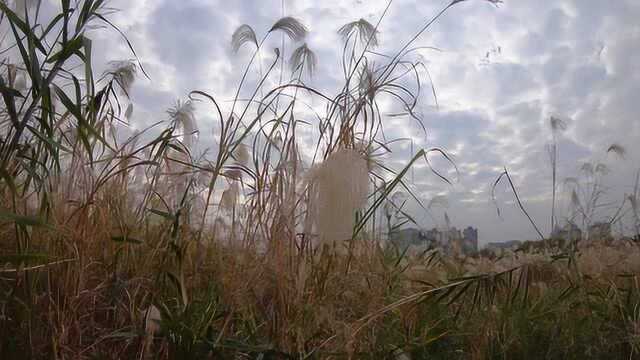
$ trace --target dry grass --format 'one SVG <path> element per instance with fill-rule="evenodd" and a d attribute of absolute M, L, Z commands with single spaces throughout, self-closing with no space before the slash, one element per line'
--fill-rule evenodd
<path fill-rule="evenodd" d="M 378 25 L 361 20 L 342 26 L 344 87 L 330 96 L 303 83 L 303 72 L 313 73 L 318 58 L 304 43 L 290 53 L 291 69 L 276 66 L 286 55 L 283 47 L 264 67 L 258 55 L 267 40 L 279 34 L 293 45 L 303 42 L 308 29 L 292 16 L 279 20 L 260 38 L 248 24 L 235 31 L 231 46 L 235 51 L 252 44 L 250 59 L 230 105 L 198 90 L 169 110 L 167 122 L 124 138 L 135 99 L 130 98 L 131 85 L 145 71 L 137 61 L 116 62 L 96 81 L 91 66 L 91 44 L 82 31 L 93 24 L 109 25 L 101 0 L 85 0 L 72 4 L 63 0 L 61 16 L 45 20 L 19 15 L 2 1 L 0 25 L 8 31 L 2 46 L 19 50 L 1 65 L 0 153 L 0 358 L 92 359 L 195 358 L 243 359 L 434 358 L 633 358 L 637 356 L 640 322 L 638 278 L 640 249 L 633 241 L 613 243 L 607 239 L 579 244 L 528 244 L 527 250 L 496 255 L 446 256 L 435 249 L 419 253 L 402 251 L 384 242 L 385 215 L 413 221 L 401 208 L 406 198 L 420 202 L 403 178 L 415 163 L 439 155 L 456 167 L 444 151 L 437 148 L 419 150 L 402 170 L 392 170 L 380 160 L 394 140 L 384 139 L 384 118 L 377 101 L 393 99 L 403 115 L 424 130 L 415 109 L 421 89 L 420 63 L 410 59 L 412 43 L 459 0 L 454 1 L 428 22 L 394 56 L 383 56 L 367 51 L 378 44 Z M 217 117 L 215 157 L 196 155 L 198 131 L 194 108 L 204 106 Z M 314 132 L 315 148 L 303 154 L 299 137 L 304 126 Z M 308 115 L 305 99 L 311 96 L 326 102 L 326 113 Z M 637 218 L 637 186 L 625 203 Z M 39 3 L 16 2 L 29 13 L 38 11 Z M 401 205 L 394 195 L 399 188 L 407 192 Z M 590 176 L 604 172 L 596 164 Z M 608 151 L 621 155 L 625 152 L 617 147 Z M 449 181 L 433 169 L 433 176 Z M 255 89 L 243 89 L 252 80 Z M 427 207 L 443 201 L 434 198 Z"/>

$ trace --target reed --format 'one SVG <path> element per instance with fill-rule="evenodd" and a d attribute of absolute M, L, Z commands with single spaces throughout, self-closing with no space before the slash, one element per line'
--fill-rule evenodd
<path fill-rule="evenodd" d="M 167 110 L 166 120 L 133 134 L 127 132 L 136 100 L 131 91 L 136 79 L 147 74 L 126 37 L 133 60 L 115 61 L 97 78 L 92 63 L 93 41 L 86 36 L 87 28 L 113 27 L 103 0 L 62 0 L 59 13 L 43 18 L 40 1 L 0 1 L 3 50 L 12 49 L 0 68 L 0 359 L 179 358 L 299 359 L 550 358 L 634 358 L 640 349 L 638 272 L 640 252 L 636 241 L 593 241 L 578 248 L 559 243 L 539 248 L 534 242 L 517 251 L 450 256 L 434 248 L 419 252 L 397 248 L 386 239 L 392 231 L 415 220 L 405 210 L 405 202 L 414 201 L 426 211 L 447 201 L 437 197 L 424 205 L 405 178 L 416 162 L 424 162 L 433 177 L 451 184 L 451 180 L 430 166 L 438 156 L 457 170 L 451 157 L 439 147 L 417 149 L 402 169 L 393 169 L 383 162 L 397 140 L 384 137 L 386 115 L 380 111 L 380 101 L 393 101 L 407 122 L 426 132 L 416 108 L 423 85 L 412 50 L 417 39 L 462 0 L 452 1 L 424 25 L 392 55 L 381 55 L 372 50 L 379 45 L 379 27 L 392 1 L 375 24 L 359 19 L 336 30 L 342 39 L 342 84 L 333 95 L 310 86 L 321 58 L 304 42 L 309 29 L 294 17 L 285 16 L 261 34 L 245 23 L 234 32 L 230 46 L 239 58 L 248 47 L 247 64 L 230 101 L 196 89 Z M 579 214 L 588 222 L 597 207 L 605 165 L 586 165 L 583 173 L 597 185 L 585 203 L 579 180 L 573 189 Z M 215 145 L 199 143 L 196 110 L 207 111 L 216 119 Z M 632 214 L 638 226 L 638 181 L 619 212 Z M 282 44 L 273 57 L 259 57 L 267 41 L 279 35 Z M 309 98 L 324 102 L 326 111 L 318 115 L 307 106 Z M 556 186 L 557 144 L 552 147 L 554 194 Z M 311 150 L 300 141 L 304 133 L 314 133 Z M 607 153 L 623 157 L 625 148 L 612 144 Z M 507 170 L 503 173 L 523 208 Z M 473 6 L 500 3 L 488 0 Z"/>

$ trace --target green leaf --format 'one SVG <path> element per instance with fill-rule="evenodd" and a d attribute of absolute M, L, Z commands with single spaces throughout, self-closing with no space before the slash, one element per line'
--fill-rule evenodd
<path fill-rule="evenodd" d="M 38 39 L 32 32 L 28 33 L 27 40 L 29 55 L 31 61 L 29 74 L 32 80 L 32 88 L 35 95 L 39 93 L 41 87 L 42 81 L 42 75 L 40 71 L 40 66 L 38 58 L 36 54 L 36 50 Z"/>
<path fill-rule="evenodd" d="M 141 240 L 134 238 L 126 236 L 113 236 L 112 235 L 111 240 L 115 242 L 126 243 L 138 244 L 142 244 L 145 243 Z"/>
<path fill-rule="evenodd" d="M 23 97 L 18 91 L 12 88 L 6 86 L 4 80 L 0 76 L 0 91 L 2 95 L 6 108 L 6 110 L 11 120 L 14 127 L 17 127 L 19 123 L 18 116 L 15 104 L 15 96 Z"/>
<path fill-rule="evenodd" d="M 24 98 L 24 96 L 17 90 L 13 88 L 6 86 L 5 86 L 4 82 L 1 78 L 0 80 L 0 94 L 1 92 L 4 97 L 4 95 L 8 95 L 13 97 L 17 97 Z"/>
<path fill-rule="evenodd" d="M 91 0 L 85 0 L 83 4 L 83 6 L 79 14 L 76 24 L 76 32 L 80 32 L 81 30 L 87 22 L 89 20 L 90 16 L 89 16 L 93 1 Z"/>
<path fill-rule="evenodd" d="M 35 40 L 35 45 L 42 53 L 46 55 L 46 50 L 42 44 L 29 27 L 20 17 L 7 6 L 4 2 L 0 1 L 0 9 L 2 13 L 6 15 L 10 22 L 12 24 L 18 27 L 24 34 L 28 36 L 32 36 Z M 20 42 L 19 38 L 15 39 Z"/>
<path fill-rule="evenodd" d="M 59 142 L 50 137 L 43 134 L 38 130 L 30 125 L 26 125 L 26 128 L 37 137 L 49 145 L 51 151 L 55 148 L 60 149 L 66 152 L 71 153 L 72 151 L 68 148 L 63 145 Z"/>
<path fill-rule="evenodd" d="M 60 20 L 64 18 L 64 14 L 62 13 L 60 14 L 59 14 L 51 21 L 43 32 L 40 39 L 45 39 L 46 37 L 49 33 L 55 26 Z"/>
<path fill-rule="evenodd" d="M 415 162 L 424 156 L 428 153 L 423 149 L 421 149 L 390 183 L 384 188 L 381 196 L 376 199 L 373 203 L 366 211 L 362 218 L 356 224 L 354 228 L 353 237 L 355 238 L 360 232 L 364 227 L 366 223 L 373 215 L 377 209 L 390 194 L 413 165 Z"/>
<path fill-rule="evenodd" d="M 0 264 L 9 263 L 16 266 L 24 263 L 38 261 L 45 261 L 50 257 L 46 254 L 42 253 L 24 253 L 20 254 L 12 254 L 0 255 Z"/>
<path fill-rule="evenodd" d="M 162 210 L 151 209 L 147 209 L 148 211 L 152 213 L 160 216 L 166 219 L 173 221 L 175 221 L 175 216 L 167 212 L 161 211 Z"/>
<path fill-rule="evenodd" d="M 19 225 L 25 226 L 40 227 L 48 227 L 47 223 L 40 217 L 32 216 L 19 215 L 11 212 L 4 211 L 0 211 L 0 220 L 14 222 Z"/>
<path fill-rule="evenodd" d="M 93 97 L 94 93 L 94 83 L 92 65 L 92 42 L 89 38 L 83 37 L 83 43 L 85 58 L 84 60 L 85 64 L 85 80 L 87 91 L 87 96 Z"/>
<path fill-rule="evenodd" d="M 73 55 L 79 52 L 79 51 L 84 45 L 84 37 L 85 36 L 81 35 L 64 44 L 63 43 L 63 48 L 55 54 L 50 57 L 47 61 L 47 63 L 63 62 Z"/>
<path fill-rule="evenodd" d="M 73 102 L 62 89 L 55 85 L 53 86 L 60 100 L 65 107 L 78 121 L 78 135 L 84 146 L 87 150 L 91 162 L 93 162 L 90 142 L 85 130 L 96 138 L 105 146 L 114 152 L 118 151 L 112 147 L 97 131 L 94 127 L 90 125 L 82 114 L 82 111 L 80 106 L 73 103 Z"/>
<path fill-rule="evenodd" d="M 68 111 L 78 119 L 78 120 L 83 119 L 82 113 L 80 107 L 75 104 L 67 95 L 63 90 L 56 85 L 53 85 L 56 93 L 59 99 Z"/>
<path fill-rule="evenodd" d="M 180 293 L 181 293 L 182 286 L 181 282 L 178 277 L 172 272 L 169 271 L 165 272 L 165 274 L 170 281 L 175 287 L 179 294 Z"/>
<path fill-rule="evenodd" d="M 103 337 L 103 339 L 135 339 L 139 337 L 140 335 L 139 333 L 133 332 L 121 331 L 117 331 Z"/>

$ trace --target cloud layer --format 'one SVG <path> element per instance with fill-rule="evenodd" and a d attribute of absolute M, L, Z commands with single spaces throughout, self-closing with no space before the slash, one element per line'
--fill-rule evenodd
<path fill-rule="evenodd" d="M 498 8 L 483 0 L 468 0 L 457 5 L 419 39 L 418 45 L 437 47 L 441 51 L 421 50 L 419 54 L 427 66 L 436 88 L 438 108 L 431 92 L 423 91 L 420 107 L 428 133 L 426 140 L 409 122 L 401 122 L 387 130 L 387 137 L 414 137 L 415 146 L 439 146 L 451 152 L 460 171 L 458 182 L 452 187 L 443 184 L 424 168 L 417 168 L 412 175 L 413 188 L 426 200 L 438 194 L 447 194 L 451 206 L 447 210 L 454 226 L 479 226 L 481 242 L 536 238 L 536 234 L 517 208 L 508 189 L 499 186 L 497 194 L 503 217 L 498 217 L 491 195 L 491 185 L 505 166 L 510 172 L 526 207 L 545 233 L 549 231 L 549 215 L 551 191 L 551 170 L 546 147 L 552 136 L 547 122 L 552 114 L 566 120 L 569 128 L 560 137 L 559 177 L 576 176 L 581 162 L 594 159 L 606 161 L 612 170 L 606 181 L 610 198 L 620 200 L 631 187 L 640 163 L 640 152 L 634 147 L 640 137 L 639 103 L 640 85 L 640 27 L 636 20 L 640 15 L 640 3 L 634 0 L 563 0 L 548 2 L 533 0 L 507 0 Z M 344 23 L 363 18 L 375 23 L 387 4 L 383 1 L 259 1 L 153 0 L 137 1 L 113 0 L 110 6 L 123 10 L 111 16 L 131 40 L 151 79 L 137 81 L 132 96 L 136 105 L 133 126 L 140 127 L 166 118 L 165 109 L 194 89 L 206 90 L 222 99 L 231 99 L 248 58 L 247 52 L 232 56 L 229 42 L 234 29 L 242 23 L 251 24 L 260 37 L 283 13 L 300 18 L 311 30 L 307 43 L 319 56 L 318 74 L 309 84 L 331 94 L 339 84 L 341 46 L 336 31 Z M 448 2 L 395 0 L 381 26 L 381 52 L 392 53 Z M 114 34 L 95 34 L 103 44 L 97 51 L 103 61 L 132 57 Z M 202 142 L 212 142 L 213 121 L 202 108 L 199 115 Z M 614 142 L 625 146 L 629 151 L 624 161 L 606 155 L 606 148 Z M 391 161 L 398 166 L 409 157 L 408 145 L 398 144 Z M 425 226 L 433 226 L 432 219 L 416 209 L 415 213 Z M 566 214 L 566 205 L 560 204 L 560 214 Z M 276 41 L 267 48 L 280 46 Z M 434 216 L 442 218 L 442 210 Z"/>

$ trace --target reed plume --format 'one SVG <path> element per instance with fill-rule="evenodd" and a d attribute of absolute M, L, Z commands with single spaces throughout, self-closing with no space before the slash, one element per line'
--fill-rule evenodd
<path fill-rule="evenodd" d="M 331 155 L 321 164 L 317 168 L 312 170 L 311 181 L 314 185 L 314 193 L 311 202 L 317 204 L 317 230 L 321 244 L 337 241 L 342 241 L 351 239 L 355 222 L 355 212 L 365 204 L 368 192 L 368 175 L 367 162 L 360 153 L 350 149 L 341 149 Z"/>

